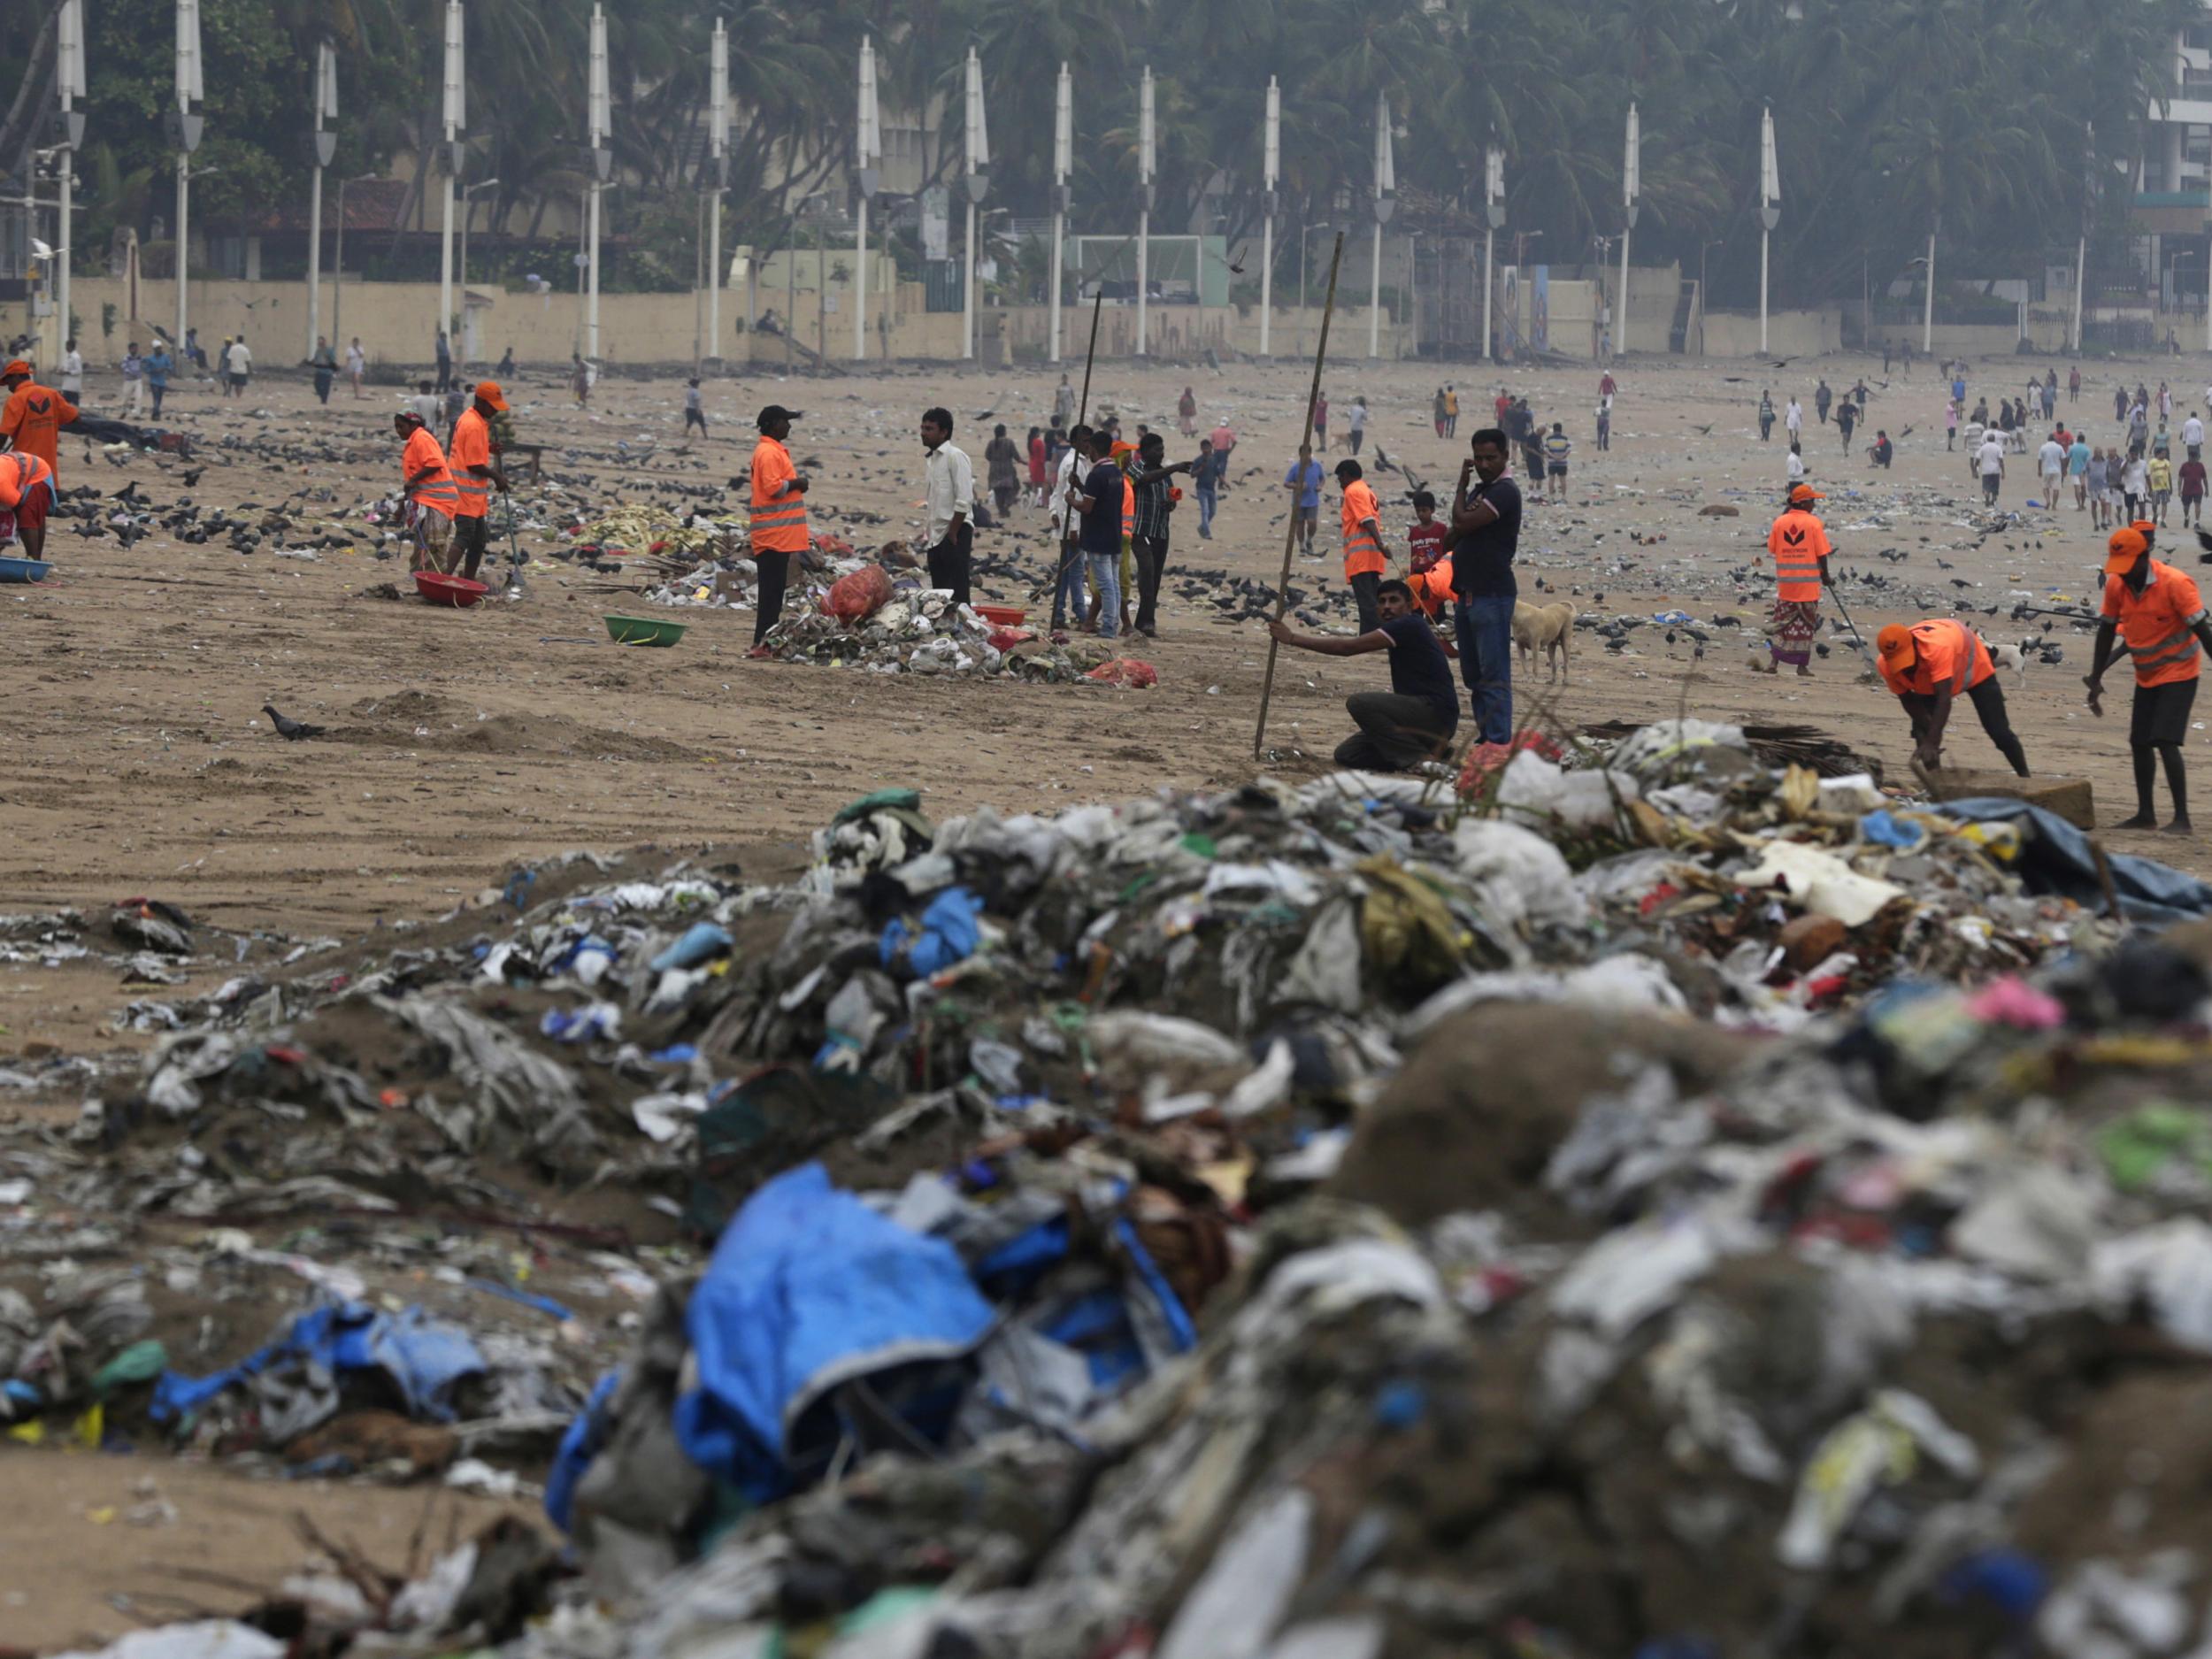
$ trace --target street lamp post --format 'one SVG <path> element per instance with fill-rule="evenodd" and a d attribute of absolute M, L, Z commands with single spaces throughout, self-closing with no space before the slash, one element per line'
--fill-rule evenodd
<path fill-rule="evenodd" d="M 188 329 L 188 224 L 190 157 L 202 139 L 204 117 L 193 107 L 204 99 L 198 0 L 175 0 L 175 91 L 177 108 L 177 221 L 175 229 L 176 346 L 180 352 Z"/>
<path fill-rule="evenodd" d="M 1632 101 L 1627 116 L 1624 176 L 1624 227 L 1621 241 L 1621 273 L 1618 314 L 1613 336 L 1616 354 L 1624 357 L 1628 347 L 1630 259 L 1630 236 L 1638 220 L 1640 188 L 1640 133 L 1637 105 Z"/>
<path fill-rule="evenodd" d="M 64 144 L 58 171 L 58 232 L 57 239 L 56 284 L 60 334 L 65 345 L 74 331 L 71 321 L 73 257 L 73 204 L 74 158 L 82 141 L 84 115 L 73 108 L 73 100 L 85 96 L 82 0 L 65 0 L 58 17 L 58 51 L 57 79 L 62 119 Z"/>
<path fill-rule="evenodd" d="M 588 362 L 596 363 L 600 356 L 599 273 L 601 197 L 612 169 L 612 154 L 606 142 L 611 131 L 607 37 L 603 7 L 595 1 L 590 21 L 588 99 L 588 127 L 594 175 L 590 183 L 588 218 L 588 300 L 585 321 L 586 344 L 583 355 Z"/>
<path fill-rule="evenodd" d="M 1486 150 L 1484 296 L 1482 312 L 1482 360 L 1491 362 L 1495 360 L 1493 342 L 1493 302 L 1494 292 L 1494 237 L 1504 220 L 1503 151 L 1493 142 Z"/>
<path fill-rule="evenodd" d="M 446 169 L 442 192 L 442 206 L 441 244 L 441 308 L 438 329 L 450 339 L 453 325 L 453 220 L 455 186 L 465 167 L 459 135 L 465 125 L 465 18 L 463 0 L 446 0 L 444 23 L 442 114 Z"/>
<path fill-rule="evenodd" d="M 856 296 L 853 322 L 853 360 L 864 361 L 866 355 L 866 320 L 869 203 L 880 187 L 879 157 L 880 150 L 876 59 L 871 39 L 864 36 L 860 57 L 856 112 Z"/>
<path fill-rule="evenodd" d="M 330 43 L 319 45 L 312 94 L 313 115 L 312 135 L 316 158 L 311 178 L 308 274 L 307 349 L 311 357 L 320 331 L 320 238 L 322 224 L 323 173 L 334 157 L 336 135 L 325 128 L 325 119 L 334 119 L 337 113 L 335 51 Z"/>
<path fill-rule="evenodd" d="M 707 357 L 718 363 L 722 360 L 719 332 L 720 296 L 726 279 L 721 260 L 722 197 L 727 185 L 728 89 L 728 40 L 725 19 L 717 17 L 710 45 L 710 150 L 716 175 L 709 205 Z"/>
<path fill-rule="evenodd" d="M 972 44 L 964 65 L 964 183 L 967 197 L 965 262 L 964 286 L 963 359 L 973 360 L 977 354 L 978 303 L 976 288 L 980 265 L 978 243 L 978 208 L 988 192 L 988 145 L 979 55 Z"/>
<path fill-rule="evenodd" d="M 1370 323 L 1368 357 L 1371 360 L 1379 357 L 1380 282 L 1383 228 L 1394 215 L 1395 204 L 1394 165 L 1391 110 L 1387 94 L 1379 91 L 1376 109 L 1372 183 L 1372 211 L 1374 219 L 1371 263 Z"/>
<path fill-rule="evenodd" d="M 1276 77 L 1271 75 L 1266 98 L 1263 143 L 1263 259 L 1259 355 L 1263 358 L 1271 357 L 1272 235 L 1277 209 L 1279 170 L 1280 92 Z"/>
<path fill-rule="evenodd" d="M 1148 356 L 1148 235 L 1155 165 L 1155 82 L 1148 64 L 1143 69 L 1140 88 L 1139 225 L 1137 242 L 1137 326 L 1136 354 L 1141 359 Z"/>
<path fill-rule="evenodd" d="M 1072 101 L 1071 77 L 1069 63 L 1062 61 L 1056 80 L 1052 197 L 1053 222 L 1049 292 L 1048 357 L 1055 365 L 1062 360 L 1064 265 L 1066 211 L 1071 199 L 1068 181 L 1072 164 Z"/>

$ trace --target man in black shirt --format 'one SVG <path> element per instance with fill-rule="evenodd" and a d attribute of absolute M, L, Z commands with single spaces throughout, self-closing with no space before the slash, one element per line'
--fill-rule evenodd
<path fill-rule="evenodd" d="M 1157 432 L 1147 432 L 1139 444 L 1138 465 L 1128 476 L 1133 502 L 1132 546 L 1139 590 L 1135 630 L 1148 637 L 1156 637 L 1156 604 L 1169 547 L 1170 517 L 1174 509 L 1169 480 L 1175 474 L 1193 472 L 1193 463 L 1164 464 L 1164 438 Z"/>
<path fill-rule="evenodd" d="M 1353 637 L 1299 634 L 1280 619 L 1269 621 L 1271 635 L 1282 645 L 1326 655 L 1346 657 L 1389 650 L 1392 691 L 1353 694 L 1345 706 L 1359 730 L 1338 747 L 1333 757 L 1339 765 L 1363 771 L 1402 772 L 1441 757 L 1457 725 L 1457 698 L 1443 649 L 1426 618 L 1415 610 L 1410 588 L 1402 580 L 1382 581 L 1376 596 L 1379 626 Z"/>
<path fill-rule="evenodd" d="M 1512 567 L 1522 517 L 1522 499 L 1517 485 L 1505 474 L 1508 455 L 1506 434 L 1495 427 L 1476 431 L 1458 479 L 1452 519 L 1455 636 L 1463 671 L 1483 742 L 1506 743 L 1513 737 L 1511 681 L 1512 619 L 1517 588 Z M 1471 472 L 1480 482 L 1470 489 Z"/>
<path fill-rule="evenodd" d="M 1088 434 L 1086 449 L 1092 465 L 1071 503 L 1081 518 L 1078 541 L 1098 604 L 1096 631 L 1104 637 L 1115 636 L 1121 611 L 1120 566 L 1123 474 L 1111 458 L 1113 439 L 1110 429 L 1102 428 Z"/>

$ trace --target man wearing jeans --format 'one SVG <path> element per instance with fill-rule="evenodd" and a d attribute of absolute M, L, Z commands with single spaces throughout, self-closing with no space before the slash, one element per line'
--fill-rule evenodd
<path fill-rule="evenodd" d="M 1202 539 L 1211 539 L 1211 524 L 1217 509 L 1217 490 L 1225 459 L 1214 447 L 1210 437 L 1200 441 L 1199 452 L 1191 470 L 1199 513 L 1198 534 Z"/>
<path fill-rule="evenodd" d="M 1455 632 L 1462 668 L 1483 742 L 1505 743 L 1513 736 L 1510 664 L 1512 618 L 1517 589 L 1512 567 L 1522 517 L 1522 497 L 1516 483 L 1507 475 L 1507 438 L 1494 426 L 1474 433 L 1458 479 L 1452 517 Z M 1479 481 L 1470 489 L 1470 472 Z"/>
<path fill-rule="evenodd" d="M 1064 629 L 1071 605 L 1079 624 L 1085 613 L 1084 564 L 1077 541 L 1079 521 L 1072 500 L 1080 491 L 1092 429 L 1087 425 L 1078 425 L 1067 434 L 1068 446 L 1061 457 L 1049 504 L 1050 518 L 1056 531 L 1058 567 L 1053 600 L 1052 629 L 1056 634 Z"/>
<path fill-rule="evenodd" d="M 972 464 L 964 452 L 949 442 L 953 419 L 948 409 L 934 407 L 923 413 L 919 433 L 926 448 L 926 560 L 932 588 L 949 590 L 956 605 L 970 603 L 970 569 L 972 532 L 969 517 L 973 490 Z"/>
<path fill-rule="evenodd" d="M 1392 691 L 1356 693 L 1347 700 L 1347 710 L 1359 730 L 1334 750 L 1337 764 L 1363 771 L 1402 772 L 1441 757 L 1457 725 L 1458 712 L 1448 660 L 1426 617 L 1415 609 L 1410 588 L 1401 580 L 1381 582 L 1376 596 L 1376 625 L 1352 637 L 1305 635 L 1279 619 L 1270 619 L 1268 628 L 1277 642 L 1295 649 L 1342 657 L 1388 650 Z"/>
<path fill-rule="evenodd" d="M 1121 607 L 1119 572 L 1124 477 L 1111 457 L 1113 441 L 1110 433 L 1102 429 L 1087 434 L 1084 444 L 1091 465 L 1079 491 L 1071 502 L 1079 517 L 1079 546 L 1100 603 L 1098 631 L 1102 637 L 1115 637 Z"/>
<path fill-rule="evenodd" d="M 1173 510 L 1170 480 L 1174 473 L 1193 472 L 1194 463 L 1164 464 L 1164 440 L 1159 432 L 1147 432 L 1139 444 L 1138 463 L 1127 478 L 1133 507 L 1131 521 L 1132 549 L 1139 591 L 1135 630 L 1148 637 L 1156 637 L 1156 606 L 1169 546 L 1170 518 Z"/>

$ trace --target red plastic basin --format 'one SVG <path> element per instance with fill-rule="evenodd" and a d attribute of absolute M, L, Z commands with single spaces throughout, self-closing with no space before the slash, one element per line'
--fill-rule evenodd
<path fill-rule="evenodd" d="M 429 603 L 465 609 L 476 604 L 490 591 L 486 584 L 469 579 L 428 572 L 416 572 L 414 579 L 419 593 Z"/>

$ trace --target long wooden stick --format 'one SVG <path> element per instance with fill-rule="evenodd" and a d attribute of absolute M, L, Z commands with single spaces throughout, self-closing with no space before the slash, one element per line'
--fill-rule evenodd
<path fill-rule="evenodd" d="M 1313 412 L 1318 399 L 1318 385 L 1327 347 L 1345 233 L 1340 229 L 1335 236 L 1325 307 L 1308 402 L 1302 414 L 1303 426 L 1299 439 L 1302 445 L 1312 430 Z M 1287 587 L 1302 513 L 1297 500 L 1294 498 L 1286 535 L 1275 618 L 1279 622 L 1287 611 Z M 1254 758 L 1261 759 L 1279 642 L 1271 638 L 1255 735 Z M 1304 479 L 1299 480 L 1302 495 Z"/>
<path fill-rule="evenodd" d="M 1094 294 L 1094 311 L 1076 427 L 1085 425 L 1087 418 L 1087 404 L 1102 303 L 1102 282 Z M 1077 543 L 1076 528 L 1071 513 L 1070 521 L 1064 523 L 1058 560 L 1051 589 L 1054 604 L 1057 607 L 1061 585 L 1073 559 L 1072 549 Z M 1039 592 L 1032 591 L 1030 603 L 1038 603 Z"/>

